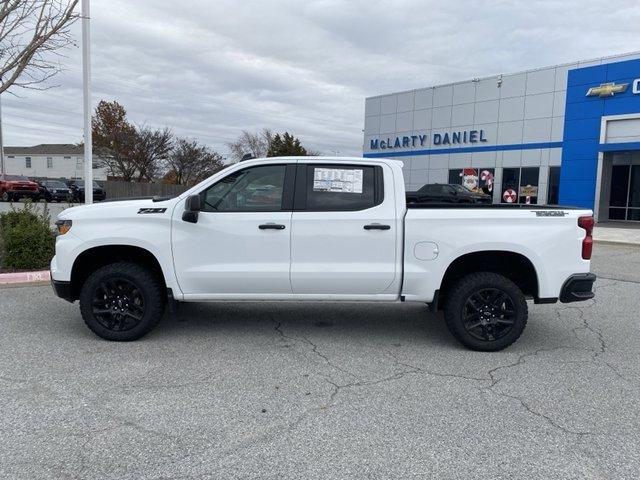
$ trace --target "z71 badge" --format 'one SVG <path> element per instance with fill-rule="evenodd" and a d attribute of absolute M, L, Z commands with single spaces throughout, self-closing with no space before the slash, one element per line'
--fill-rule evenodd
<path fill-rule="evenodd" d="M 542 210 L 544 211 L 535 211 L 536 216 L 541 217 L 563 217 L 567 215 L 567 212 L 560 210 L 552 210 L 546 211 Z"/>
<path fill-rule="evenodd" d="M 155 214 L 164 213 L 166 210 L 166 208 L 140 208 L 138 212 L 138 214 Z"/>

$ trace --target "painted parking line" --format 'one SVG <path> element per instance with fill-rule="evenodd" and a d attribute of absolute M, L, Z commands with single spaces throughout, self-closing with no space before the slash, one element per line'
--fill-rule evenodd
<path fill-rule="evenodd" d="M 0 274 L 0 285 L 5 284 L 34 283 L 39 282 L 48 282 L 50 279 L 50 273 L 47 269 L 42 271 L 20 272 L 16 272 Z"/>

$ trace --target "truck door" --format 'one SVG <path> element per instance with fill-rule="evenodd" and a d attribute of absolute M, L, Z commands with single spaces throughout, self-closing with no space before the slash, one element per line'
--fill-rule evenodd
<path fill-rule="evenodd" d="M 298 164 L 292 223 L 291 265 L 291 281 L 294 294 L 351 296 L 380 294 L 393 285 L 396 275 L 397 242 L 395 196 L 391 170 L 388 166 L 360 164 L 351 165 L 309 162 Z"/>
<path fill-rule="evenodd" d="M 175 269 L 178 282 L 185 296 L 196 299 L 237 296 L 243 299 L 253 295 L 258 298 L 292 293 L 289 275 L 290 263 L 290 244 L 293 186 L 295 163 L 251 166 L 234 172 L 200 192 L 202 207 L 196 224 L 181 220 L 183 209 L 177 208 L 174 214 L 172 232 L 172 243 Z"/>

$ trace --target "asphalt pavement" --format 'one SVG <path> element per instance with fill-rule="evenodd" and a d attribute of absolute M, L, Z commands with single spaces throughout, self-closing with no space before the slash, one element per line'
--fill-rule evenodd
<path fill-rule="evenodd" d="M 449 336 L 440 316 L 431 316 L 423 305 L 232 303 L 188 305 L 165 317 L 160 326 L 143 340 L 130 343 L 111 343 L 98 339 L 84 326 L 77 307 L 53 297 L 50 287 L 0 288 L 0 479 L 226 479 L 237 478 L 296 479 L 424 479 L 602 479 L 637 478 L 640 467 L 640 349 L 640 248 L 597 245 L 592 269 L 599 275 L 595 300 L 579 304 L 531 305 L 529 324 L 520 341 L 501 353 L 479 353 L 463 349 Z"/>

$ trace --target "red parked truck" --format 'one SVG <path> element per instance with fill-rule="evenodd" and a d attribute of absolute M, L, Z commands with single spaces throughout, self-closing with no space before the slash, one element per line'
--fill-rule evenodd
<path fill-rule="evenodd" d="M 39 188 L 37 183 L 30 180 L 26 177 L 21 175 L 16 175 L 0 174 L 0 198 L 4 201 L 13 201 L 25 197 L 33 199 L 37 199 L 39 195 Z"/>

